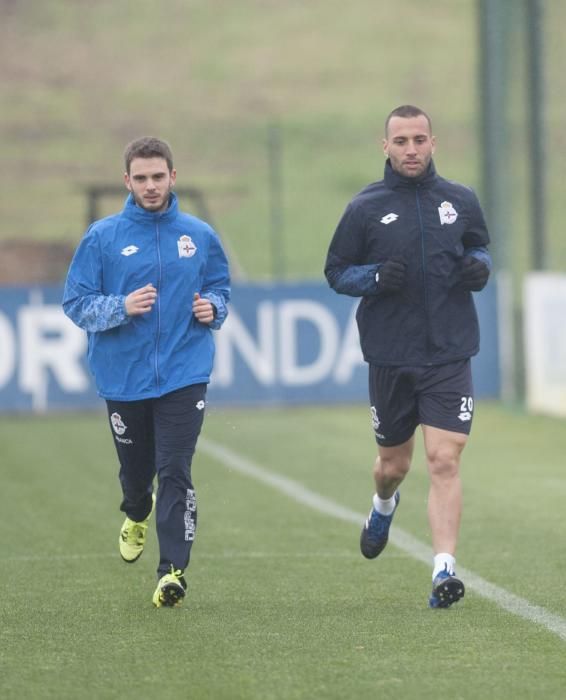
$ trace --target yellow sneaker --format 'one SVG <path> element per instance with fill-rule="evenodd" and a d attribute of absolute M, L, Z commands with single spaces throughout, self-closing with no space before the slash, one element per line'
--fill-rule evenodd
<path fill-rule="evenodd" d="M 182 571 L 176 570 L 171 565 L 171 573 L 163 576 L 159 581 L 153 596 L 152 602 L 155 607 L 175 607 L 181 605 L 187 588 L 187 584 Z"/>
<path fill-rule="evenodd" d="M 128 563 L 133 563 L 140 557 L 143 551 L 146 539 L 148 524 L 155 507 L 155 494 L 152 494 L 152 507 L 150 512 L 146 519 L 140 522 L 133 521 L 127 516 L 120 530 L 119 542 L 120 554 L 123 560 Z"/>

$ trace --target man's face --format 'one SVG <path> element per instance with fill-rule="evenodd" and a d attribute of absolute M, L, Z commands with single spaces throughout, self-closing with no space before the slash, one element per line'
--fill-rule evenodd
<path fill-rule="evenodd" d="M 125 173 L 124 179 L 127 188 L 132 194 L 137 205 L 151 212 L 160 212 L 167 209 L 171 190 L 176 181 L 176 170 L 169 171 L 166 160 L 159 157 L 152 158 L 135 158 L 131 161 L 129 173 Z"/>
<path fill-rule="evenodd" d="M 434 152 L 435 138 L 431 134 L 427 118 L 423 114 L 416 117 L 404 118 L 396 116 L 391 118 L 388 125 L 386 137 L 383 141 L 384 154 L 389 157 L 393 169 L 405 177 L 414 178 L 422 174 L 427 168 Z"/>

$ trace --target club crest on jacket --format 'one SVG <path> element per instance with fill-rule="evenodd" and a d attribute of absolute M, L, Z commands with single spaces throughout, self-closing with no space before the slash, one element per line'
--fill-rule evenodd
<path fill-rule="evenodd" d="M 443 201 L 438 209 L 441 224 L 451 224 L 455 222 L 458 216 L 458 214 L 451 203 L 447 201 Z"/>
<path fill-rule="evenodd" d="M 182 235 L 179 239 L 177 243 L 178 247 L 179 257 L 191 257 L 195 255 L 197 248 L 193 241 L 191 237 L 187 235 Z"/>

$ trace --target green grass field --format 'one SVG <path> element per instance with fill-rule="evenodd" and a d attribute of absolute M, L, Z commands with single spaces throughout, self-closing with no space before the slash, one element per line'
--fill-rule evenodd
<path fill-rule="evenodd" d="M 428 698 L 560 699 L 566 696 L 566 615 L 564 523 L 566 433 L 560 420 L 528 416 L 492 403 L 480 403 L 463 463 L 465 508 L 458 562 L 469 573 L 467 597 L 451 610 L 433 611 L 426 608 L 431 569 L 417 554 L 430 543 L 425 515 L 427 479 L 420 450 L 404 487 L 392 542 L 379 560 L 367 563 L 358 552 L 359 527 L 370 505 L 373 440 L 365 406 L 226 411 L 210 406 L 194 468 L 199 504 L 199 529 L 189 573 L 189 595 L 182 609 L 155 609 L 151 606 L 157 551 L 153 525 L 144 556 L 133 566 L 122 564 L 116 546 L 121 519 L 116 464 L 111 438 L 103 414 L 3 418 L 0 424 L 0 459 L 4 476 L 0 499 L 2 529 L 0 601 L 0 698 L 83 698 L 189 698 L 197 700 Z M 417 550 L 395 545 L 409 535 L 416 539 Z"/>

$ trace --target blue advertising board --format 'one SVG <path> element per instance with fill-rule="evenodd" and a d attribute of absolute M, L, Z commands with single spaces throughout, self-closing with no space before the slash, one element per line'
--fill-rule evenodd
<path fill-rule="evenodd" d="M 291 404 L 367 401 L 367 368 L 361 356 L 355 317 L 358 300 L 336 294 L 321 281 L 291 284 L 238 284 L 234 286 L 229 316 L 222 329 L 215 333 L 216 353 L 214 373 L 208 396 L 212 403 L 228 405 Z M 50 410 L 84 409 L 101 406 L 86 361 L 86 335 L 65 316 L 60 305 L 63 289 L 59 286 L 39 287 L 5 287 L 0 290 L 0 412 L 42 412 Z M 491 284 L 476 298 L 482 333 L 482 350 L 473 360 L 476 397 L 499 397 L 500 387 L 496 292 L 496 284 Z"/>

